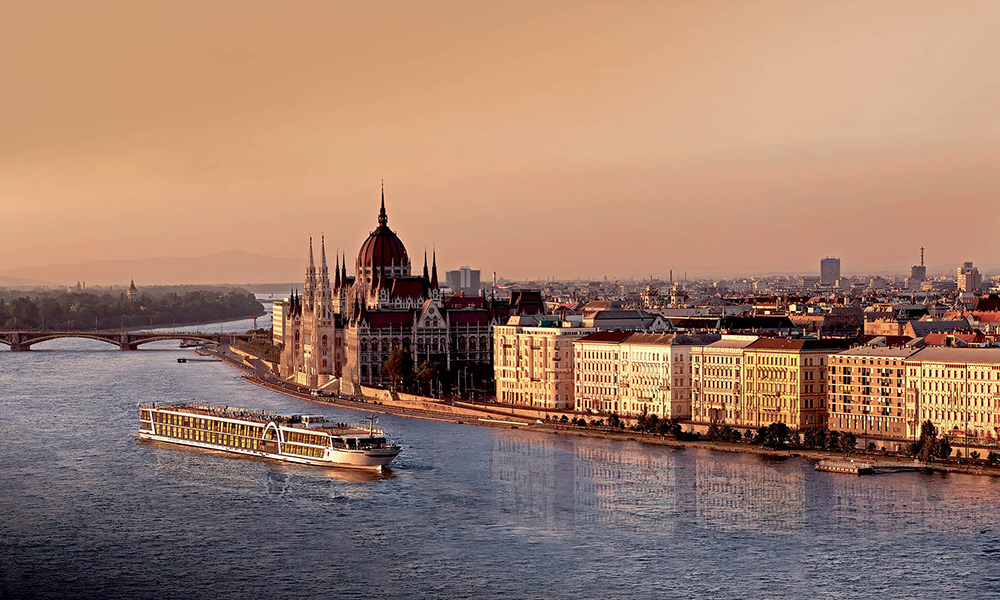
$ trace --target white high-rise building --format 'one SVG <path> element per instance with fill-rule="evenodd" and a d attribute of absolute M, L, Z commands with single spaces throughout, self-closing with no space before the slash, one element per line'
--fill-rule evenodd
<path fill-rule="evenodd" d="M 959 291 L 974 293 L 978 292 L 982 286 L 982 278 L 978 268 L 975 267 L 971 261 L 967 261 L 962 266 L 957 269 L 957 283 Z"/>
<path fill-rule="evenodd" d="M 821 260 L 820 267 L 820 282 L 824 285 L 835 285 L 840 278 L 841 274 L 841 262 L 839 258 L 831 257 L 826 257 Z"/>

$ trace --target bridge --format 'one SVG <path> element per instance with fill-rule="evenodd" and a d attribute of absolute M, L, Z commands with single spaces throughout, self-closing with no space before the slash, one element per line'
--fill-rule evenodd
<path fill-rule="evenodd" d="M 129 331 L 119 332 L 87 330 L 63 331 L 0 330 L 0 343 L 5 344 L 13 351 L 27 351 L 36 344 L 57 339 L 72 338 L 96 340 L 117 346 L 122 350 L 137 350 L 140 345 L 160 341 L 179 340 L 202 341 L 212 343 L 230 343 L 234 340 L 250 340 L 253 334 L 150 331 Z"/>

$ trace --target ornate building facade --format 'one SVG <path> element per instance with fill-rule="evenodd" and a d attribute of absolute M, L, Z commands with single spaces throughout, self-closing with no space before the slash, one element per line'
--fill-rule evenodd
<path fill-rule="evenodd" d="M 411 355 L 415 367 L 429 360 L 441 371 L 452 374 L 459 381 L 469 381 L 469 371 L 490 371 L 492 366 L 492 326 L 507 319 L 518 307 L 509 302 L 491 300 L 481 296 L 443 296 L 439 286 L 435 251 L 429 269 L 425 250 L 421 274 L 413 275 L 410 256 L 398 236 L 389 228 L 383 192 L 377 226 L 362 245 L 354 264 L 354 276 L 347 276 L 347 255 L 336 258 L 332 280 L 328 268 L 325 241 L 321 239 L 320 266 L 316 267 L 310 238 L 309 260 L 301 296 L 294 294 L 281 307 L 281 377 L 311 388 L 323 388 L 349 395 L 360 394 L 360 386 L 388 386 L 391 380 L 382 370 L 394 349 L 405 348 Z"/>

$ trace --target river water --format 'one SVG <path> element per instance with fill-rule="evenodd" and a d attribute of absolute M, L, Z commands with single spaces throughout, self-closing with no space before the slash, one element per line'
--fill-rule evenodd
<path fill-rule="evenodd" d="M 908 474 L 856 477 L 816 472 L 807 460 L 766 461 L 753 456 L 647 446 L 380 416 L 380 423 L 404 448 L 387 477 L 288 465 L 137 441 L 137 402 L 204 401 L 294 413 L 320 413 L 340 421 L 360 421 L 363 414 L 283 397 L 241 381 L 236 370 L 206 360 L 177 364 L 176 356 L 197 357 L 169 342 L 131 353 L 86 340 L 62 340 L 22 353 L 0 352 L 0 597 L 314 598 L 963 598 L 1000 596 L 1000 480 L 975 476 Z"/>

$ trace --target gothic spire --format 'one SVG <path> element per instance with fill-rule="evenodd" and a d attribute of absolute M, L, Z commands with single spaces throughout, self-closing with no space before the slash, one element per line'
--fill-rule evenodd
<path fill-rule="evenodd" d="M 346 263 L 347 265 L 346 256 L 346 251 L 343 254 L 343 260 L 341 264 L 341 270 L 342 268 L 341 277 L 342 285 L 347 286 L 347 278 Z"/>
<path fill-rule="evenodd" d="M 341 286 L 340 265 L 340 255 L 338 254 L 335 258 L 335 277 L 334 288 L 339 290 Z"/>
<path fill-rule="evenodd" d="M 427 260 L 426 247 L 425 248 L 424 254 L 423 273 L 423 278 L 428 279 L 429 279 L 428 266 Z"/>
<path fill-rule="evenodd" d="M 309 242 L 309 270 L 314 272 L 315 268 L 313 249 L 313 239 L 310 235 Z"/>
<path fill-rule="evenodd" d="M 387 222 L 387 217 L 385 208 L 384 195 L 384 181 L 383 179 L 382 187 L 381 202 L 381 206 L 379 215 L 378 220 L 380 226 L 386 226 Z"/>
<path fill-rule="evenodd" d="M 436 247 L 433 252 L 433 261 L 431 283 L 431 289 L 438 289 L 438 279 L 436 261 Z"/>
<path fill-rule="evenodd" d="M 325 235 L 321 233 L 321 268 L 325 273 L 328 269 L 325 249 Z"/>

